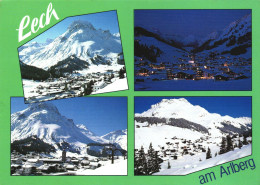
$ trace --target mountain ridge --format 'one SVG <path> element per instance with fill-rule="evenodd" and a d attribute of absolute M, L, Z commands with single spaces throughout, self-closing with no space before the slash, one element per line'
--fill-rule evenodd
<path fill-rule="evenodd" d="M 56 106 L 49 102 L 43 102 L 39 103 L 30 104 L 26 109 L 11 114 L 11 143 L 28 138 L 35 136 L 44 142 L 49 144 L 53 146 L 58 150 L 65 146 L 69 146 L 71 151 L 85 151 L 86 144 L 91 143 L 109 143 L 109 141 L 101 137 L 97 136 L 92 132 L 84 125 L 75 124 L 73 120 L 66 117 L 62 115 L 59 111 Z"/>
<path fill-rule="evenodd" d="M 89 22 L 83 21 L 73 21 L 65 32 L 53 40 L 46 42 L 46 44 L 35 44 L 34 42 L 18 48 L 20 60 L 25 64 L 48 70 L 50 67 L 67 58 L 74 55 L 80 59 L 87 62 L 92 65 L 91 57 L 92 59 L 98 55 L 102 56 L 105 60 L 114 65 L 117 65 L 117 55 L 122 52 L 120 37 L 117 35 L 112 35 L 109 30 L 95 29 L 93 25 Z"/>
<path fill-rule="evenodd" d="M 222 30 L 217 30 L 209 34 L 203 38 L 197 38 L 193 35 L 184 36 L 172 35 L 164 34 L 159 31 L 155 29 L 148 29 L 141 26 L 135 26 L 135 39 L 143 44 L 148 46 L 152 44 L 151 38 L 154 38 L 158 41 L 165 43 L 172 47 L 186 51 L 185 47 L 194 47 L 191 51 L 192 53 L 201 54 L 206 51 L 219 53 L 220 54 L 230 54 L 235 56 L 238 55 L 244 56 L 250 58 L 249 53 L 250 55 L 250 49 L 252 45 L 251 41 L 252 37 L 251 22 L 251 14 L 248 14 L 237 20 L 232 22 L 228 25 Z M 160 46 L 153 41 L 154 48 Z M 165 48 L 161 46 L 159 47 L 164 53 L 164 50 L 160 47 Z M 173 50 L 173 48 L 166 50 Z M 179 52 L 175 52 L 176 55 Z M 172 57 L 168 57 L 168 61 L 169 59 Z M 147 39 L 147 37 L 151 39 Z"/>
<path fill-rule="evenodd" d="M 211 132 L 218 132 L 219 135 L 222 132 L 220 128 L 224 128 L 226 124 L 227 125 L 231 125 L 236 128 L 250 130 L 249 125 L 251 125 L 252 120 L 248 117 L 242 117 L 234 118 L 228 115 L 222 116 L 216 113 L 210 113 L 204 108 L 197 105 L 193 105 L 184 98 L 178 99 L 162 99 L 161 102 L 151 105 L 151 108 L 146 111 L 142 113 L 136 113 L 134 117 L 143 117 L 166 118 L 165 123 L 172 119 L 183 119 L 193 123 L 198 124 L 206 128 Z"/>

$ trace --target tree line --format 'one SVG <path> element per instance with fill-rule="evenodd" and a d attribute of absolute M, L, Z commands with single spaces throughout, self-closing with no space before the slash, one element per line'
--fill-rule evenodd
<path fill-rule="evenodd" d="M 146 154 L 142 145 L 140 150 L 135 150 L 134 163 L 134 171 L 135 175 L 151 175 L 154 173 L 159 172 L 160 168 L 161 169 L 160 165 L 163 161 L 158 155 L 158 151 L 154 151 L 153 147 L 151 142 L 148 150 Z"/>

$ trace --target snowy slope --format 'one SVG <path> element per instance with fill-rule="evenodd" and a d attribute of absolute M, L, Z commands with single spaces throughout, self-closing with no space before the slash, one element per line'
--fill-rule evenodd
<path fill-rule="evenodd" d="M 91 143 L 96 142 L 85 135 L 81 133 L 80 129 L 74 124 L 73 120 L 61 115 L 58 110 L 53 104 L 47 102 L 45 103 L 38 103 L 29 105 L 29 107 L 22 111 L 16 112 L 11 115 L 11 142 L 16 140 L 20 140 L 28 137 L 34 135 L 41 139 L 45 142 L 51 144 L 57 148 L 57 143 L 66 142 L 70 144 L 75 148 L 80 148 L 84 147 L 86 143 Z"/>
<path fill-rule="evenodd" d="M 102 138 L 98 136 L 87 128 L 86 126 L 82 124 L 77 124 L 79 125 L 75 125 L 81 130 L 79 131 L 87 137 L 93 140 L 94 141 L 101 143 L 108 143 L 108 141 L 103 139 Z"/>
<path fill-rule="evenodd" d="M 209 132 L 215 135 L 221 135 L 222 133 L 221 128 L 225 129 L 223 123 L 239 129 L 246 128 L 251 129 L 247 126 L 251 124 L 251 118 L 246 117 L 234 118 L 230 116 L 226 115 L 227 116 L 222 116 L 219 114 L 214 113 L 210 113 L 205 109 L 197 105 L 193 105 L 184 98 L 178 99 L 164 99 L 160 102 L 154 105 L 152 105 L 150 109 L 140 114 L 135 114 L 135 117 L 149 117 L 168 118 L 173 118 L 178 119 L 182 118 L 191 122 L 199 124 L 207 128 Z"/>
<path fill-rule="evenodd" d="M 71 173 L 75 173 L 75 175 L 127 175 L 127 160 L 124 160 L 123 157 L 118 158 L 120 159 L 113 161 L 116 163 L 112 164 L 111 165 L 111 161 L 100 161 L 99 164 L 100 162 L 102 166 L 94 170 L 90 169 L 82 169 Z"/>
<path fill-rule="evenodd" d="M 224 29 L 223 30 L 214 32 L 210 34 L 204 38 L 199 41 L 200 45 L 200 47 L 196 48 L 195 51 L 203 52 L 206 50 L 213 52 L 229 53 L 233 55 L 241 55 L 246 58 L 251 58 L 251 44 L 252 40 L 251 36 L 252 32 L 252 27 L 251 14 L 250 14 L 243 17 L 242 18 L 231 23 Z M 242 50 L 247 49 L 244 51 Z"/>
<path fill-rule="evenodd" d="M 170 45 L 160 41 L 153 37 L 149 37 L 144 36 L 140 37 L 135 37 L 135 39 L 139 40 L 139 43 L 143 45 L 150 46 L 148 47 L 155 46 L 160 49 L 163 53 L 158 57 L 157 58 L 157 62 L 163 62 L 171 60 L 174 56 L 177 57 L 182 57 L 185 52 L 185 51 L 182 50 L 174 47 Z"/>
<path fill-rule="evenodd" d="M 156 30 L 147 30 L 141 27 L 135 27 L 135 41 L 138 41 L 139 44 L 145 46 L 150 47 L 148 48 L 154 47 L 158 48 L 158 49 L 163 52 L 157 58 L 157 62 L 162 62 L 169 61 L 173 59 L 173 57 L 182 57 L 186 52 L 184 48 L 182 47 L 186 44 L 183 44 L 184 40 L 182 37 L 174 35 L 169 35 L 161 33 Z M 184 42 L 188 42 L 189 38 Z"/>
<path fill-rule="evenodd" d="M 11 114 L 11 142 L 14 142 L 16 140 L 21 140 L 27 138 L 31 136 L 36 136 L 40 139 L 47 143 L 53 145 L 58 150 L 58 144 L 65 142 L 69 143 L 73 149 L 78 149 L 84 152 L 87 143 L 116 143 L 120 145 L 122 149 L 127 149 L 127 130 L 111 132 L 101 137 L 96 135 L 88 129 L 85 125 L 81 124 L 76 125 L 71 118 L 69 119 L 62 115 L 61 115 L 56 106 L 49 102 L 45 102 L 43 103 L 38 103 L 30 104 L 27 109 Z"/>
<path fill-rule="evenodd" d="M 117 80 L 116 80 L 112 83 L 107 85 L 107 86 L 92 93 L 93 94 L 98 94 L 103 93 L 116 91 L 123 90 L 127 90 L 128 88 L 127 78 L 119 79 L 118 77 Z"/>
<path fill-rule="evenodd" d="M 209 112 L 198 105 L 193 105 L 184 98 L 180 98 L 178 99 L 163 99 L 158 103 L 151 106 L 151 108 L 144 112 L 135 114 L 135 149 L 138 150 L 143 147 L 145 153 L 149 150 L 150 144 L 158 152 L 158 156 L 162 159 L 161 168 L 159 172 L 152 174 L 155 175 L 185 175 L 200 170 L 217 165 L 246 156 L 251 154 L 251 143 L 252 139 L 249 135 L 246 139 L 248 142 L 241 148 L 237 147 L 243 140 L 245 138 L 238 135 L 242 133 L 247 133 L 250 135 L 251 129 L 251 118 L 245 117 L 234 118 L 230 116 L 222 116 L 218 114 Z M 232 138 L 231 143 L 235 150 L 224 154 L 219 153 L 221 152 L 223 138 Z M 210 159 L 206 159 L 206 151 L 210 151 L 212 158 Z M 170 169 L 168 169 L 168 164 L 170 164 Z"/>
<path fill-rule="evenodd" d="M 250 59 L 251 57 L 251 34 L 252 30 L 251 13 L 231 23 L 225 28 L 222 30 L 217 30 L 207 35 L 203 38 L 197 38 L 193 35 L 184 36 L 171 34 L 171 35 L 163 33 L 155 29 L 151 28 L 146 28 L 146 29 L 139 27 L 135 27 L 135 40 L 138 40 L 140 44 L 148 46 L 154 46 L 160 49 L 163 53 L 157 59 L 158 62 L 173 61 L 173 56 L 180 57 L 184 59 L 186 54 L 185 49 L 188 45 L 189 46 L 193 47 L 193 52 L 199 55 L 203 53 L 207 53 L 207 55 L 211 52 L 215 52 L 220 54 L 233 55 L 238 55 L 245 58 Z"/>
<path fill-rule="evenodd" d="M 33 43 L 19 48 L 19 54 L 20 60 L 26 64 L 34 66 L 45 69 L 48 69 L 59 61 L 61 61 L 73 55 L 74 55 L 80 59 L 86 61 L 90 64 L 98 57 L 105 61 L 106 61 L 113 65 L 117 65 L 117 60 L 118 54 L 122 52 L 121 42 L 119 34 L 113 35 L 107 30 L 95 29 L 91 23 L 83 21 L 75 21 L 68 27 L 67 31 L 52 41 L 47 42 L 47 44 L 38 45 Z"/>
<path fill-rule="evenodd" d="M 135 131 L 135 147 L 136 149 L 140 149 L 142 145 L 146 150 L 147 150 L 150 144 L 151 143 L 152 143 L 155 150 L 160 150 L 159 146 L 163 146 L 165 142 L 170 142 L 172 137 L 175 136 L 178 138 L 182 138 L 193 141 L 193 142 L 199 138 L 204 136 L 203 134 L 199 132 L 195 132 L 189 129 L 185 129 L 171 126 L 167 125 L 153 126 L 149 127 L 143 127 L 146 123 L 142 124 L 137 122 L 134 124 L 142 127 L 141 128 L 136 128 Z"/>
<path fill-rule="evenodd" d="M 211 167 L 225 163 L 229 161 L 230 161 L 244 157 L 252 154 L 252 145 L 247 145 L 245 146 L 244 146 L 240 149 L 237 148 L 233 151 L 220 155 L 217 156 L 207 160 L 199 161 L 200 159 L 204 159 L 205 157 L 205 153 L 195 156 L 192 157 L 188 156 L 185 157 L 180 160 L 170 161 L 171 167 L 172 165 L 171 169 L 167 169 L 168 163 L 168 161 L 163 162 L 161 165 L 162 170 L 159 172 L 152 175 L 184 175 Z"/>
<path fill-rule="evenodd" d="M 119 130 L 111 132 L 105 135 L 101 136 L 101 138 L 106 140 L 110 143 L 115 143 L 119 145 L 122 149 L 127 150 L 127 129 L 123 130 Z"/>
<path fill-rule="evenodd" d="M 177 43 L 181 45 L 182 47 L 191 46 L 193 45 L 194 46 L 198 44 L 199 40 L 198 38 L 197 38 L 193 35 L 184 36 L 173 33 L 168 34 L 164 33 L 159 30 L 155 28 L 149 28 L 149 26 L 147 25 L 138 25 L 140 26 L 134 25 L 137 27 L 139 27 L 146 30 L 151 33 L 156 34 L 156 37 L 161 39 L 165 41 L 165 42 L 172 43 L 172 44 Z"/>

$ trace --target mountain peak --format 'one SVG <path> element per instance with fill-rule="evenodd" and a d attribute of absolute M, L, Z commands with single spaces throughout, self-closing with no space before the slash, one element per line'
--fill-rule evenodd
<path fill-rule="evenodd" d="M 87 21 L 80 20 L 76 20 L 72 22 L 68 28 L 71 32 L 77 30 L 85 28 L 89 28 L 90 29 L 95 30 L 94 26 L 89 22 Z"/>
<path fill-rule="evenodd" d="M 89 130 L 85 125 L 81 124 L 77 124 L 76 126 L 81 129 L 86 130 L 84 131 L 89 131 Z"/>
<path fill-rule="evenodd" d="M 97 29 L 93 26 L 90 22 L 82 20 L 77 20 L 72 22 L 64 32 L 58 36 L 52 41 L 48 42 L 37 47 L 35 46 L 23 46 L 19 48 L 19 56 L 21 61 L 26 64 L 29 65 L 46 70 L 47 70 L 54 66 L 61 61 L 65 60 L 71 56 L 74 56 L 81 60 L 86 62 L 91 65 L 98 65 L 99 63 L 104 61 L 103 65 L 117 65 L 118 57 L 117 59 L 119 53 L 122 53 L 122 49 L 121 42 L 118 38 L 112 35 L 109 30 Z M 101 56 L 102 60 L 93 63 L 93 57 L 98 55 Z M 78 69 L 79 72 L 83 69 Z"/>
<path fill-rule="evenodd" d="M 169 104 L 181 102 L 185 103 L 189 103 L 187 99 L 183 98 L 178 98 L 180 99 L 161 99 L 163 100 L 159 103 L 169 103 Z"/>
<path fill-rule="evenodd" d="M 49 110 L 57 113 L 60 114 L 56 106 L 49 102 L 41 102 L 39 103 L 33 103 L 29 105 L 29 109 L 33 111 L 44 110 Z"/>

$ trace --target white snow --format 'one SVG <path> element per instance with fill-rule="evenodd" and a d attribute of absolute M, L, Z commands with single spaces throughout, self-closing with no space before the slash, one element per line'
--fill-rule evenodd
<path fill-rule="evenodd" d="M 111 164 L 111 161 L 100 161 L 100 162 L 102 166 L 94 170 L 88 169 L 83 170 L 79 170 L 75 172 L 75 175 L 127 175 L 127 160 L 124 160 L 123 157 L 121 157 L 113 162 L 115 163 L 113 164 Z"/>
<path fill-rule="evenodd" d="M 238 129 L 246 128 L 251 129 L 252 120 L 248 117 L 244 117 L 234 118 L 228 115 L 222 116 L 216 113 L 211 113 L 198 105 L 193 105 L 184 98 L 180 98 L 176 99 L 163 99 L 159 102 L 151 106 L 151 108 L 144 112 L 135 114 L 136 118 L 144 117 L 153 118 L 153 117 L 160 118 L 165 118 L 166 123 L 149 124 L 146 122 L 140 123 L 142 122 L 135 121 L 135 149 L 139 149 L 143 146 L 145 153 L 149 148 L 150 142 L 164 162 L 161 165 L 161 171 L 153 175 L 184 175 L 203 169 L 227 162 L 228 161 L 247 156 L 251 154 L 251 144 L 242 147 L 241 149 L 235 148 L 235 150 L 225 154 L 215 156 L 220 150 L 220 145 L 222 138 L 227 136 L 227 133 L 219 128 L 223 128 L 222 122 L 224 123 Z M 187 120 L 191 122 L 196 123 L 204 127 L 208 130 L 208 133 L 201 130 L 196 130 L 192 127 L 182 128 L 180 126 L 168 125 L 170 118 L 181 119 Z M 206 151 L 209 147 L 213 158 L 206 160 Z M 234 144 L 238 145 L 238 138 L 241 142 L 244 137 L 234 137 L 232 140 Z M 169 160 L 172 169 L 167 169 Z M 177 159 L 172 158 L 177 156 Z"/>
<path fill-rule="evenodd" d="M 76 125 L 71 118 L 69 119 L 62 115 L 60 113 L 56 107 L 52 103 L 48 102 L 38 103 L 31 104 L 25 109 L 21 111 L 11 114 L 11 142 L 18 140 L 24 139 L 29 137 L 35 135 L 40 139 L 47 143 L 52 145 L 59 151 L 57 143 L 62 142 L 67 142 L 75 149 L 79 149 L 82 153 L 86 153 L 86 144 L 91 143 L 99 142 L 100 143 L 108 143 L 112 141 L 98 136 L 93 133 L 87 129 L 85 125 Z M 113 142 L 117 143 L 121 146 L 127 151 L 127 139 L 120 139 L 120 134 L 123 134 L 122 138 L 127 137 L 127 131 L 125 130 L 122 132 L 115 132 L 115 137 L 113 133 L 109 133 L 112 138 L 118 137 L 118 139 L 113 140 Z"/>
<path fill-rule="evenodd" d="M 165 142 L 171 141 L 171 138 L 175 136 L 179 138 L 183 138 L 189 140 L 195 141 L 195 140 L 200 138 L 200 137 L 204 136 L 202 133 L 193 131 L 192 130 L 175 127 L 166 125 L 162 125 L 160 126 L 156 126 L 146 127 L 136 128 L 135 131 L 135 149 L 140 149 L 142 145 L 146 151 L 149 147 L 149 146 L 151 142 L 153 146 L 157 151 L 160 147 L 158 146 L 163 146 Z M 142 126 L 146 125 L 146 123 L 140 124 L 142 123 L 135 122 L 135 125 L 139 125 Z"/>
<path fill-rule="evenodd" d="M 105 87 L 97 91 L 92 93 L 93 94 L 97 94 L 116 91 L 126 90 L 128 89 L 128 85 L 127 78 L 119 79 L 118 77 L 113 83 L 109 84 Z"/>
<path fill-rule="evenodd" d="M 101 136 L 101 138 L 106 140 L 110 143 L 115 143 L 119 144 L 122 149 L 127 150 L 127 129 L 123 130 L 119 130 L 111 132 L 105 135 Z"/>
<path fill-rule="evenodd" d="M 47 69 L 54 65 L 59 61 L 63 60 L 73 55 L 92 64 L 90 58 L 94 57 L 98 55 L 103 57 L 107 60 L 112 62 L 112 65 L 117 63 L 117 54 L 122 52 L 120 37 L 112 35 L 109 31 L 105 31 L 100 29 L 96 30 L 91 23 L 83 21 L 74 21 L 70 26 L 64 33 L 52 41 L 41 45 L 37 44 L 28 44 L 27 46 L 19 48 L 19 54 L 20 60 L 26 64 L 38 67 L 39 68 Z"/>
<path fill-rule="evenodd" d="M 171 169 L 167 169 L 168 164 L 168 160 L 163 162 L 161 165 L 161 171 L 154 174 L 152 175 L 184 175 L 204 169 L 225 163 L 234 160 L 251 155 L 251 148 L 252 148 L 251 144 L 244 146 L 240 149 L 236 148 L 235 150 L 206 160 L 205 157 L 205 153 L 193 156 L 186 156 L 182 158 L 179 160 L 170 160 Z M 202 159 L 202 161 L 201 162 L 198 160 Z"/>
<path fill-rule="evenodd" d="M 210 128 L 209 132 L 217 136 L 221 136 L 222 134 L 220 130 L 215 127 L 223 127 L 222 123 L 226 123 L 238 128 L 241 128 L 241 126 L 247 127 L 247 124 L 251 124 L 251 118 L 246 117 L 234 118 L 230 116 L 226 115 L 227 116 L 222 116 L 216 113 L 210 113 L 206 110 L 198 105 L 193 105 L 184 98 L 180 98 L 178 99 L 164 99 L 160 102 L 156 104 L 152 105 L 150 109 L 140 114 L 135 114 L 135 117 L 141 116 L 142 117 L 148 117 L 171 118 L 175 118 L 177 119 L 182 118 L 191 122 L 199 124 L 209 129 Z M 162 129 L 166 131 L 171 128 L 164 128 L 168 125 L 163 125 Z M 136 131 L 143 137 L 141 133 L 140 128 Z M 155 127 L 155 131 L 160 129 L 159 127 Z M 151 129 L 146 127 L 145 129 Z M 161 134 L 164 135 L 166 134 Z"/>

